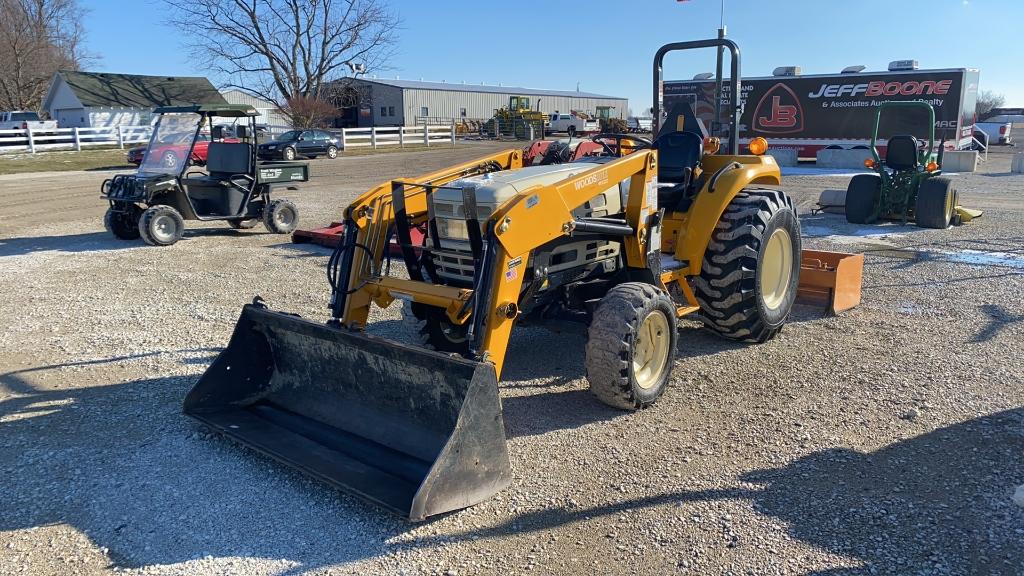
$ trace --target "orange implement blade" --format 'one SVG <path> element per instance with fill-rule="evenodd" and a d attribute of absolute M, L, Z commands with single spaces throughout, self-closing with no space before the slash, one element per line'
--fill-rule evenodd
<path fill-rule="evenodd" d="M 825 302 L 829 311 L 833 314 L 847 310 L 859 305 L 861 298 L 861 290 L 864 258 L 862 254 L 856 254 L 811 250 L 803 250 L 802 255 L 798 297 L 820 300 Z"/>

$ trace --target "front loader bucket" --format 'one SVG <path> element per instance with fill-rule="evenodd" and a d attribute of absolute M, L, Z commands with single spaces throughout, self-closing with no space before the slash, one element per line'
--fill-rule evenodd
<path fill-rule="evenodd" d="M 863 254 L 856 254 L 811 250 L 803 250 L 798 290 L 798 296 L 823 301 L 832 315 L 852 308 L 860 304 L 864 258 Z"/>
<path fill-rule="evenodd" d="M 260 305 L 246 305 L 227 348 L 222 351 L 186 397 L 183 412 L 261 452 L 317 478 L 418 521 L 435 514 L 460 509 L 482 501 L 509 485 L 511 474 L 495 371 L 491 363 L 476 362 L 337 328 L 266 309 Z"/>

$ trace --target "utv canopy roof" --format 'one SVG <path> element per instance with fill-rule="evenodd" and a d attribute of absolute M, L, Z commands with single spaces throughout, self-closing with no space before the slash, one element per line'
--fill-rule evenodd
<path fill-rule="evenodd" d="M 260 115 L 252 105 L 236 104 L 202 104 L 204 105 L 180 106 L 172 106 L 158 107 L 153 111 L 158 114 L 169 113 L 196 113 L 210 116 L 225 117 L 243 117 L 247 116 L 251 117 Z"/>

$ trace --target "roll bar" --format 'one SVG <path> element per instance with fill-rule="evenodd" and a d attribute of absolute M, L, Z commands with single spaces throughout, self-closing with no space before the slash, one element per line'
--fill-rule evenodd
<path fill-rule="evenodd" d="M 668 52 L 705 48 L 711 48 L 715 47 L 728 49 L 731 55 L 731 70 L 729 83 L 731 87 L 730 101 L 731 119 L 729 142 L 730 155 L 739 155 L 739 96 L 741 84 L 740 69 L 740 51 L 738 45 L 730 39 L 713 39 L 671 43 L 663 46 L 656 52 L 653 64 L 653 134 L 657 135 L 660 128 L 661 112 L 663 105 L 663 59 Z M 721 98 L 721 94 L 716 94 L 716 98 Z"/>

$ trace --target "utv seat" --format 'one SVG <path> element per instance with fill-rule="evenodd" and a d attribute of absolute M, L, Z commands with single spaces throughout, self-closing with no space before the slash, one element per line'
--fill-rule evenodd
<path fill-rule="evenodd" d="M 659 207 L 671 211 L 688 209 L 690 197 L 688 193 L 694 181 L 694 176 L 703 155 L 703 136 L 693 132 L 685 131 L 668 133 L 657 137 L 651 148 L 658 150 L 658 179 L 659 183 L 658 198 Z"/>
<path fill-rule="evenodd" d="M 181 180 L 197 214 L 201 216 L 230 216 L 238 214 L 253 184 L 252 171 L 252 144 L 246 143 L 211 142 L 208 149 L 207 167 L 208 175 L 187 176 Z"/>
<path fill-rule="evenodd" d="M 885 165 L 895 170 L 903 170 L 916 169 L 918 165 L 919 142 L 913 135 L 894 135 L 888 139 L 886 151 Z"/>

